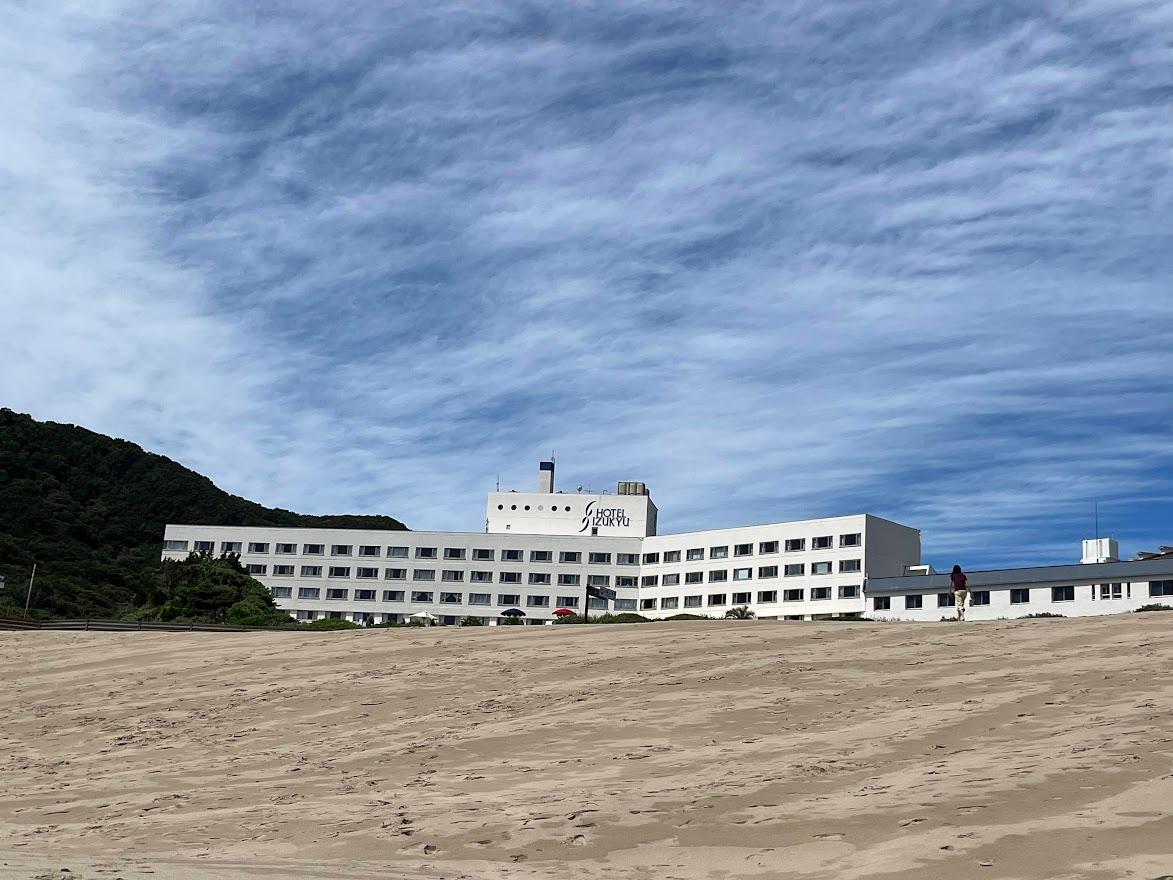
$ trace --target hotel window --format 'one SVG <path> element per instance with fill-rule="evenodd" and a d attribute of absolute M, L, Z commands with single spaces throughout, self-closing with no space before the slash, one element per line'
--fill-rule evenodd
<path fill-rule="evenodd" d="M 812 563 L 811 570 L 812 575 L 817 575 L 832 574 L 832 564 L 829 560 L 822 562 L 816 562 Z"/>
<path fill-rule="evenodd" d="M 265 575 L 267 570 L 267 565 L 251 563 L 246 566 L 247 572 L 251 575 Z"/>
<path fill-rule="evenodd" d="M 559 574 L 558 579 L 558 584 L 562 586 L 578 586 L 581 581 L 580 575 L 576 574 Z"/>
<path fill-rule="evenodd" d="M 318 599 L 320 595 L 320 588 L 298 587 L 298 599 Z"/>
<path fill-rule="evenodd" d="M 639 555 L 631 553 L 618 553 L 616 556 L 616 565 L 639 565 Z"/>
<path fill-rule="evenodd" d="M 660 600 L 661 604 L 661 610 L 676 610 L 679 606 L 679 597 L 665 597 Z"/>
<path fill-rule="evenodd" d="M 890 610 L 891 604 L 890 597 L 884 596 L 878 596 L 873 598 L 873 610 Z"/>
<path fill-rule="evenodd" d="M 612 557 L 611 553 L 597 552 L 590 552 L 588 556 L 588 562 L 591 564 L 611 564 Z"/>
<path fill-rule="evenodd" d="M 528 579 L 529 584 L 534 585 L 549 585 L 551 582 L 551 575 L 548 573 L 530 573 Z"/>
<path fill-rule="evenodd" d="M 806 550 L 806 542 L 805 538 L 799 538 L 797 539 L 787 539 L 785 542 L 785 548 L 786 552 L 798 552 Z"/>
<path fill-rule="evenodd" d="M 660 561 L 660 554 L 656 552 L 651 552 L 647 553 L 644 553 L 642 559 L 644 564 L 658 564 Z"/>
<path fill-rule="evenodd" d="M 741 605 L 750 603 L 752 599 L 752 594 L 749 592 L 738 592 L 732 594 L 732 604 L 737 605 Z"/>
<path fill-rule="evenodd" d="M 250 542 L 248 545 L 248 552 L 251 554 L 267 554 L 269 551 L 269 547 L 268 543 Z"/>
<path fill-rule="evenodd" d="M 1099 594 L 1100 600 L 1113 599 L 1120 599 L 1125 598 L 1124 585 L 1120 583 L 1114 583 L 1112 584 L 1101 584 Z M 1130 595 L 1130 584 L 1128 591 Z"/>
<path fill-rule="evenodd" d="M 349 598 L 349 590 L 345 588 L 328 588 L 326 591 L 326 599 L 331 600 L 344 600 Z"/>
<path fill-rule="evenodd" d="M 444 548 L 444 560 L 462 560 L 466 558 L 466 550 L 463 548 Z"/>
<path fill-rule="evenodd" d="M 331 566 L 328 570 L 328 576 L 332 578 L 349 578 L 350 574 L 350 568 L 343 566 Z"/>
<path fill-rule="evenodd" d="M 463 582 L 464 578 L 464 572 L 460 570 L 442 570 L 442 581 L 447 582 Z"/>
<path fill-rule="evenodd" d="M 491 604 L 491 594 L 485 593 L 469 593 L 469 605 L 487 605 Z"/>
<path fill-rule="evenodd" d="M 463 600 L 463 594 L 456 592 L 440 592 L 439 601 L 442 604 L 461 604 Z"/>
<path fill-rule="evenodd" d="M 227 554 L 231 553 L 240 554 L 242 545 L 241 542 L 224 541 L 220 543 L 221 554 Z"/>
<path fill-rule="evenodd" d="M 562 551 L 559 555 L 559 562 L 565 564 L 581 564 L 581 552 L 575 551 Z"/>
<path fill-rule="evenodd" d="M 729 553 L 729 549 L 728 545 L 709 547 L 709 559 L 723 559 L 728 557 Z"/>
<path fill-rule="evenodd" d="M 623 588 L 636 588 L 638 580 L 636 576 L 628 576 L 620 575 L 616 577 L 616 587 Z"/>
<path fill-rule="evenodd" d="M 905 609 L 919 609 L 923 607 L 923 596 L 921 595 L 913 594 L 904 596 L 904 605 Z"/>
<path fill-rule="evenodd" d="M 708 606 L 722 606 L 727 604 L 727 598 L 726 594 L 709 594 L 707 602 Z"/>
<path fill-rule="evenodd" d="M 1030 600 L 1030 590 L 1025 588 L 1010 589 L 1010 604 L 1027 604 Z"/>
<path fill-rule="evenodd" d="M 297 550 L 297 545 L 293 543 L 275 543 L 275 554 L 296 554 Z"/>
<path fill-rule="evenodd" d="M 745 567 L 747 568 L 736 568 L 733 572 L 733 580 L 736 581 L 752 580 L 752 568 Z"/>
<path fill-rule="evenodd" d="M 359 545 L 358 554 L 361 557 L 380 557 L 380 550 L 379 546 L 371 545 Z"/>
<path fill-rule="evenodd" d="M 553 552 L 549 550 L 535 550 L 530 552 L 530 563 L 548 563 L 553 561 Z"/>
<path fill-rule="evenodd" d="M 774 565 L 769 566 L 760 566 L 758 569 L 758 578 L 773 578 L 778 576 L 778 566 Z"/>
<path fill-rule="evenodd" d="M 384 578 L 391 580 L 405 580 L 407 576 L 407 570 L 403 568 L 386 568 L 384 571 Z"/>
<path fill-rule="evenodd" d="M 766 541 L 764 542 L 760 542 L 758 550 L 759 554 L 770 554 L 777 553 L 779 549 L 779 541 Z"/>
<path fill-rule="evenodd" d="M 470 574 L 470 581 L 476 583 L 491 583 L 493 578 L 491 571 L 472 571 Z"/>
<path fill-rule="evenodd" d="M 292 587 L 271 587 L 271 593 L 274 598 L 292 598 Z"/>
<path fill-rule="evenodd" d="M 382 596 L 384 602 L 403 602 L 405 597 L 405 592 L 401 590 L 384 590 Z"/>
<path fill-rule="evenodd" d="M 640 610 L 656 610 L 657 606 L 657 600 L 654 598 L 645 598 L 640 601 Z"/>
<path fill-rule="evenodd" d="M 409 548 L 405 546 L 387 546 L 387 558 L 407 558 L 409 554 Z"/>
<path fill-rule="evenodd" d="M 838 598 L 843 599 L 851 599 L 858 598 L 860 593 L 860 588 L 856 585 L 847 585 L 838 587 Z"/>
<path fill-rule="evenodd" d="M 831 587 L 816 587 L 811 589 L 811 600 L 827 600 L 831 599 Z"/>
<path fill-rule="evenodd" d="M 970 591 L 970 604 L 973 606 L 988 606 L 990 603 L 990 591 Z"/>
<path fill-rule="evenodd" d="M 840 536 L 840 541 L 839 546 L 842 548 L 861 546 L 861 533 L 854 533 L 850 534 L 845 534 Z"/>
<path fill-rule="evenodd" d="M 856 559 L 839 560 L 839 573 L 857 573 L 861 571 L 861 560 Z"/>
<path fill-rule="evenodd" d="M 688 550 L 686 554 L 686 559 L 689 561 L 696 561 L 704 559 L 704 548 L 694 548 Z"/>
<path fill-rule="evenodd" d="M 322 566 L 312 566 L 302 565 L 300 571 L 300 577 L 321 577 L 323 569 Z"/>
<path fill-rule="evenodd" d="M 550 603 L 550 597 L 547 595 L 527 595 L 527 607 L 549 607 Z"/>
<path fill-rule="evenodd" d="M 588 597 L 588 609 L 600 609 L 604 610 L 608 609 L 608 600 L 595 597 Z"/>
<path fill-rule="evenodd" d="M 1158 581 L 1149 583 L 1148 595 L 1152 598 L 1163 597 L 1173 597 L 1173 581 Z"/>
<path fill-rule="evenodd" d="M 760 603 L 777 603 L 777 591 L 770 590 L 772 591 L 759 591 L 757 601 Z"/>
<path fill-rule="evenodd" d="M 680 576 L 677 572 L 676 574 L 664 574 L 662 577 L 662 586 L 675 586 L 680 584 Z"/>
<path fill-rule="evenodd" d="M 674 551 L 665 551 L 663 555 L 663 561 L 665 564 L 672 563 L 679 563 L 681 560 L 681 551 L 676 550 Z"/>
<path fill-rule="evenodd" d="M 812 538 L 812 550 L 833 549 L 833 536 L 820 536 Z"/>
<path fill-rule="evenodd" d="M 273 565 L 273 576 L 293 576 L 295 572 L 295 567 L 292 565 L 285 564 L 281 565 Z"/>
<path fill-rule="evenodd" d="M 325 549 L 325 544 L 302 544 L 302 555 L 324 555 Z"/>
<path fill-rule="evenodd" d="M 520 604 L 520 594 L 498 594 L 497 601 L 498 605 L 514 606 Z"/>
<path fill-rule="evenodd" d="M 579 601 L 578 597 L 570 596 L 557 596 L 556 601 L 558 607 L 573 608 L 577 608 Z"/>
<path fill-rule="evenodd" d="M 501 557 L 502 561 L 523 561 L 523 551 L 519 549 L 505 549 L 501 551 Z"/>
<path fill-rule="evenodd" d="M 413 569 L 413 580 L 418 581 L 435 581 L 435 570 L 431 569 Z"/>
<path fill-rule="evenodd" d="M 474 548 L 472 551 L 472 559 L 480 561 L 493 561 L 495 558 L 495 552 L 493 549 L 485 548 Z"/>
<path fill-rule="evenodd" d="M 712 570 L 708 572 L 708 578 L 709 582 L 724 582 L 728 580 L 728 570 Z"/>
<path fill-rule="evenodd" d="M 701 607 L 703 598 L 701 595 L 684 596 L 684 608 L 695 607 Z"/>
<path fill-rule="evenodd" d="M 651 587 L 658 586 L 659 582 L 659 575 L 650 575 L 648 576 L 642 576 L 641 581 L 641 587 Z"/>
<path fill-rule="evenodd" d="M 734 546 L 734 556 L 748 556 L 753 555 L 753 543 L 747 543 L 745 544 L 738 544 Z"/>
<path fill-rule="evenodd" d="M 703 572 L 689 572 L 685 574 L 685 584 L 695 584 L 703 582 Z"/>
<path fill-rule="evenodd" d="M 610 576 L 606 575 L 588 575 L 588 585 L 597 587 L 601 586 L 606 587 L 610 586 Z"/>
<path fill-rule="evenodd" d="M 352 552 L 352 545 L 331 545 L 331 556 L 350 556 Z"/>
<path fill-rule="evenodd" d="M 357 601 L 375 601 L 376 597 L 376 591 L 372 589 L 356 589 L 354 592 L 354 599 Z"/>
<path fill-rule="evenodd" d="M 1074 586 L 1058 586 L 1051 588 L 1051 596 L 1052 602 L 1074 601 Z"/>
<path fill-rule="evenodd" d="M 937 607 L 947 607 L 955 605 L 955 598 L 953 594 L 948 592 L 937 594 Z"/>
<path fill-rule="evenodd" d="M 378 578 L 378 569 L 374 567 L 359 567 L 356 571 L 357 578 Z"/>
<path fill-rule="evenodd" d="M 622 611 L 627 610 L 634 611 L 636 607 L 636 599 L 631 599 L 617 598 L 615 601 L 615 609 L 618 611 Z"/>
<path fill-rule="evenodd" d="M 411 601 L 414 603 L 431 603 L 433 598 L 433 593 L 429 591 L 411 591 Z"/>
<path fill-rule="evenodd" d="M 437 558 L 438 550 L 434 547 L 417 547 L 415 551 L 415 558 L 432 559 Z"/>
<path fill-rule="evenodd" d="M 521 583 L 521 572 L 500 572 L 498 579 L 500 583 Z"/>
<path fill-rule="evenodd" d="M 193 542 L 193 548 L 196 553 L 212 553 L 214 550 L 214 541 L 200 541 L 198 540 Z"/>
<path fill-rule="evenodd" d="M 788 564 L 784 566 L 784 576 L 789 577 L 805 575 L 805 563 L 796 563 L 794 564 Z"/>
<path fill-rule="evenodd" d="M 326 611 L 325 614 L 327 619 L 344 619 L 344 611 Z"/>
<path fill-rule="evenodd" d="M 783 591 L 783 601 L 787 602 L 804 601 L 804 590 L 800 588 L 796 589 L 787 589 Z"/>

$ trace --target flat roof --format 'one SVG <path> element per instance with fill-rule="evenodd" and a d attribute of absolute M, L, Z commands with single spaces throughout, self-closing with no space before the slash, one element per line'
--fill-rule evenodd
<path fill-rule="evenodd" d="M 1003 569 L 967 571 L 967 585 L 970 590 L 988 587 L 1004 587 L 1034 584 L 1064 584 L 1139 581 L 1173 579 L 1173 556 L 1148 559 L 1098 563 L 1058 565 Z M 870 595 L 890 593 L 894 594 L 944 592 L 952 590 L 949 572 L 929 575 L 910 575 L 880 578 L 868 578 L 866 588 Z"/>

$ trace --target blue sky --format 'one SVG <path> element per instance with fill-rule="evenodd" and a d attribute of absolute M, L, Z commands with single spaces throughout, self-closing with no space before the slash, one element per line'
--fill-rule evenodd
<path fill-rule="evenodd" d="M 14 3 L 0 8 L 0 241 L 4 344 L 0 404 L 134 440 L 208 475 L 229 492 L 307 512 L 387 512 L 420 529 L 480 529 L 486 489 L 534 484 L 537 459 L 556 449 L 562 487 L 645 479 L 671 532 L 868 510 L 924 529 L 926 558 L 940 565 L 1070 561 L 1092 529 L 1092 500 L 1127 552 L 1173 541 L 1173 2 L 680 2 L 335 4 L 97 3 Z"/>

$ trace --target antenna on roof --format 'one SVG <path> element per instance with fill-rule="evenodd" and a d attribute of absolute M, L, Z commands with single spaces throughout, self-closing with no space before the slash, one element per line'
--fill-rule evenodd
<path fill-rule="evenodd" d="M 1094 500 L 1095 533 L 1095 537 L 1098 539 L 1100 535 L 1098 513 L 1098 498 Z"/>
<path fill-rule="evenodd" d="M 500 490 L 500 480 L 499 471 L 496 476 L 496 491 L 499 492 Z"/>

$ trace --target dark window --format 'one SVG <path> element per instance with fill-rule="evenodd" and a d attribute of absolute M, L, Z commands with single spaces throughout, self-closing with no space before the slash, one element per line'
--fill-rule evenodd
<path fill-rule="evenodd" d="M 923 595 L 914 594 L 905 596 L 905 609 L 919 609 L 923 607 Z"/>
<path fill-rule="evenodd" d="M 1010 604 L 1025 604 L 1030 602 L 1030 590 L 1027 588 L 1016 588 L 1010 590 Z"/>
<path fill-rule="evenodd" d="M 1058 586 L 1051 588 L 1051 596 L 1052 602 L 1074 601 L 1074 586 Z"/>
<path fill-rule="evenodd" d="M 884 596 L 878 596 L 873 598 L 873 610 L 890 610 L 891 604 L 890 597 Z"/>
<path fill-rule="evenodd" d="M 970 602 L 972 606 L 977 606 L 982 605 L 987 607 L 990 603 L 990 591 L 970 591 Z"/>
<path fill-rule="evenodd" d="M 1158 581 L 1149 583 L 1149 597 L 1173 597 L 1173 581 Z"/>
<path fill-rule="evenodd" d="M 758 591 L 758 603 L 772 603 L 777 602 L 777 591 Z"/>
<path fill-rule="evenodd" d="M 947 592 L 937 594 L 937 607 L 947 607 L 955 605 L 955 601 L 953 593 Z"/>

